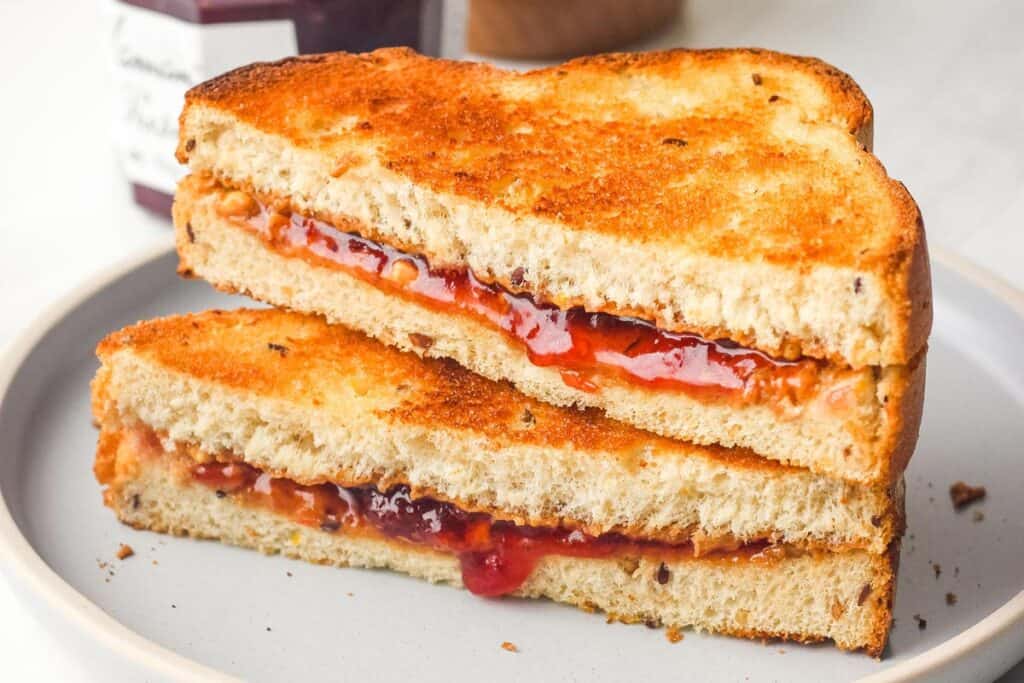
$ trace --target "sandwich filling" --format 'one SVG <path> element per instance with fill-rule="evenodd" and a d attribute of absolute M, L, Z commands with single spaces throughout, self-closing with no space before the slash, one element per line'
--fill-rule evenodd
<path fill-rule="evenodd" d="M 497 328 L 523 345 L 529 359 L 534 365 L 556 367 L 566 385 L 588 392 L 599 391 L 600 376 L 612 376 L 652 388 L 679 390 L 709 398 L 726 398 L 745 403 L 787 401 L 795 406 L 804 402 L 819 389 L 824 362 L 806 357 L 787 361 L 724 339 L 710 340 L 695 334 L 664 331 L 648 321 L 573 307 L 566 309 L 535 300 L 531 295 L 480 280 L 469 268 L 432 268 L 425 256 L 409 253 L 338 228 L 322 220 L 292 212 L 280 212 L 240 192 L 228 191 L 218 207 L 280 254 L 304 259 L 316 265 L 337 269 L 381 289 L 438 310 L 468 314 Z M 420 334 L 409 341 L 426 350 L 434 341 Z M 525 273 L 517 272 L 511 276 L 513 287 L 525 283 Z"/>
<path fill-rule="evenodd" d="M 410 487 L 401 483 L 382 490 L 373 485 L 347 486 L 331 483 L 304 484 L 265 472 L 227 453 L 214 460 L 196 454 L 194 449 L 177 447 L 173 452 L 166 452 L 155 432 L 142 427 L 125 430 L 114 464 L 97 461 L 97 477 L 107 485 L 122 471 L 135 471 L 127 462 L 134 458 L 160 458 L 186 479 L 212 489 L 211 493 L 239 504 L 270 510 L 303 525 L 338 534 L 373 534 L 458 556 L 464 585 L 477 595 L 496 596 L 515 592 L 527 580 L 540 560 L 550 555 L 586 558 L 633 558 L 649 556 L 672 561 L 699 558 L 703 560 L 769 562 L 794 553 L 813 551 L 762 540 L 724 544 L 700 552 L 692 542 L 672 543 L 633 538 L 615 533 L 593 535 L 568 527 L 527 526 L 497 519 L 486 513 L 467 511 L 452 503 L 413 495 Z"/>

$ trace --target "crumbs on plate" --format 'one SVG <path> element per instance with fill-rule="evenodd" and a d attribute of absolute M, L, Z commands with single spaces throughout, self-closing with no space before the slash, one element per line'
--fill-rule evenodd
<path fill-rule="evenodd" d="M 950 486 L 950 496 L 954 509 L 959 510 L 974 502 L 985 498 L 987 492 L 985 486 L 972 486 L 962 481 L 958 481 Z"/>

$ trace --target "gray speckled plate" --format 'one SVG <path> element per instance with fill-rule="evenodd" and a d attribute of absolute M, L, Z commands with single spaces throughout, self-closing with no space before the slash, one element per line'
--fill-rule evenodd
<path fill-rule="evenodd" d="M 218 295 L 203 283 L 180 281 L 174 274 L 175 255 L 164 249 L 141 256 L 101 276 L 47 314 L 17 342 L 0 371 L 0 559 L 26 601 L 82 655 L 85 664 L 120 680 L 171 680 L 230 675 L 252 680 L 584 680 L 752 680 L 981 680 L 995 677 L 1024 655 L 1024 363 L 1024 298 L 982 274 L 942 257 L 934 267 L 936 323 L 929 360 L 927 400 L 921 442 L 907 475 L 909 524 L 896 603 L 896 625 L 886 658 L 880 662 L 827 647 L 748 642 L 690 633 L 678 645 L 643 627 L 606 624 L 599 616 L 544 602 L 488 600 L 385 572 L 317 567 L 205 542 L 171 538 L 123 527 L 103 505 L 91 471 L 95 432 L 90 423 L 88 382 L 96 367 L 92 347 L 107 332 L 142 318 L 206 308 L 246 305 L 246 300 Z M 964 514 L 953 512 L 946 489 L 958 478 L 988 486 L 989 498 Z M 131 544 L 137 555 L 122 562 L 112 556 L 121 542 Z M 503 640 L 517 644 L 517 655 L 500 648 Z M 919 630 L 914 614 L 927 619 L 927 629 Z M 956 605 L 946 605 L 947 591 L 957 596 Z"/>

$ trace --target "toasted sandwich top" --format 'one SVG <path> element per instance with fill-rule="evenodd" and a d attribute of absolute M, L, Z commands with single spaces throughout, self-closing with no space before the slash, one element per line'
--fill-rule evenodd
<path fill-rule="evenodd" d="M 286 142 L 296 153 L 278 161 L 277 177 L 311 176 L 304 168 L 289 168 L 312 155 L 330 164 L 334 178 L 377 169 L 431 191 L 504 212 L 524 225 L 540 222 L 578 236 L 606 236 L 653 253 L 669 251 L 682 257 L 722 259 L 741 265 L 777 265 L 801 274 L 823 266 L 844 270 L 844 281 L 883 292 L 875 320 L 863 322 L 891 341 L 826 341 L 820 331 L 787 330 L 757 335 L 745 328 L 695 319 L 697 330 L 724 332 L 742 342 L 763 337 L 760 347 L 772 352 L 793 348 L 794 336 L 805 353 L 843 358 L 853 365 L 905 362 L 923 345 L 928 324 L 912 321 L 913 267 L 924 247 L 920 213 L 903 186 L 890 178 L 865 145 L 871 141 L 871 105 L 848 76 L 818 61 L 756 50 L 676 51 L 638 55 L 603 55 L 521 74 L 479 64 L 428 59 L 401 48 L 360 55 L 329 54 L 247 66 L 198 86 L 188 93 L 178 157 L 185 162 L 218 131 L 195 124 L 193 113 L 210 111 Z M 320 188 L 292 181 L 291 191 L 309 200 Z M 231 176 L 228 171 L 192 161 L 194 168 Z M 444 264 L 446 252 L 439 248 L 428 256 Z M 537 239 L 523 228 L 522 239 Z"/>
<path fill-rule="evenodd" d="M 605 231 L 647 242 L 684 242 L 695 248 L 733 257 L 793 261 L 808 259 L 845 264 L 892 257 L 914 245 L 918 212 L 912 200 L 852 135 L 871 124 L 871 106 L 850 78 L 818 61 L 755 51 L 670 52 L 639 55 L 604 55 L 519 75 L 482 64 L 433 60 L 400 48 L 360 55 L 329 54 L 245 67 L 194 88 L 187 103 L 215 106 L 262 130 L 285 136 L 295 144 L 337 157 L 357 153 L 352 165 L 373 160 L 417 182 L 523 213 L 555 218 L 568 229 Z M 187 140 L 179 152 L 187 159 Z"/>

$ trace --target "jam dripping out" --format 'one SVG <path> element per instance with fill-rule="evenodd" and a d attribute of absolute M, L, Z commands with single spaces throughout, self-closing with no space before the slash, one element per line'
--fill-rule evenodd
<path fill-rule="evenodd" d="M 383 492 L 372 486 L 344 487 L 332 484 L 302 485 L 288 479 L 274 477 L 243 463 L 212 462 L 193 466 L 192 475 L 195 480 L 216 490 L 218 496 L 240 497 L 245 503 L 263 506 L 303 524 L 331 532 L 367 526 L 386 536 L 456 554 L 460 561 L 463 581 L 467 588 L 476 595 L 497 596 L 516 591 L 530 575 L 539 560 L 548 555 L 599 558 L 615 555 L 657 553 L 661 556 L 693 557 L 692 544 L 677 545 L 630 539 L 619 534 L 588 535 L 576 529 L 522 526 L 494 519 L 486 514 L 465 511 L 452 504 L 428 498 L 411 498 L 409 486 L 397 485 Z M 724 553 L 723 557 L 732 561 L 759 556 L 768 546 L 758 541 Z"/>
<path fill-rule="evenodd" d="M 530 295 L 510 292 L 500 285 L 482 282 L 470 270 L 431 268 L 423 255 L 411 255 L 352 233 L 343 232 L 327 223 L 293 213 L 287 217 L 264 208 L 246 224 L 280 252 L 336 267 L 377 287 L 408 296 L 439 310 L 459 310 L 486 320 L 525 345 L 529 360 L 537 366 L 557 366 L 566 385 L 587 392 L 599 391 L 599 374 L 614 374 L 645 386 L 683 390 L 711 397 L 738 397 L 753 402 L 768 398 L 785 398 L 796 403 L 815 388 L 820 362 L 807 358 L 795 361 L 777 359 L 726 340 L 711 341 L 697 335 L 664 331 L 646 321 L 603 313 L 590 313 L 579 307 L 565 309 L 534 301 Z"/>

